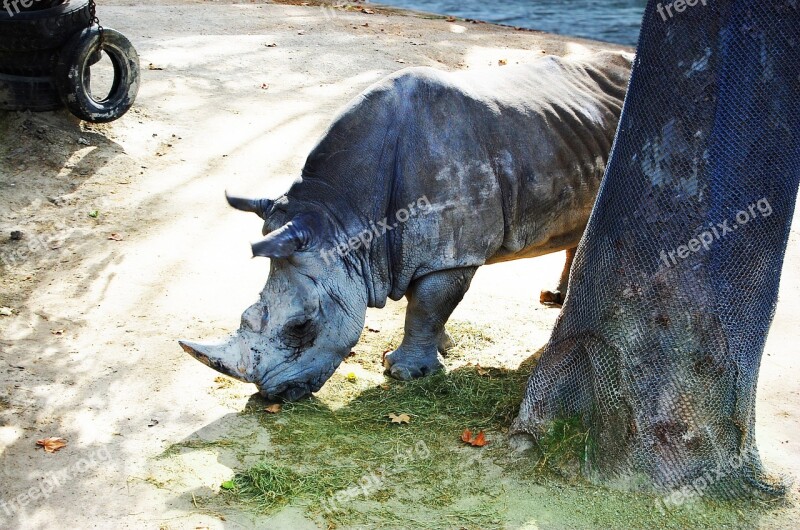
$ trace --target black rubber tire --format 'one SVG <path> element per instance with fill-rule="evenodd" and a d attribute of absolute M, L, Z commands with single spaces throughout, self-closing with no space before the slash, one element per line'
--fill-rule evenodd
<path fill-rule="evenodd" d="M 63 106 L 52 78 L 48 77 L 25 77 L 0 74 L 0 110 L 19 111 L 25 110 L 38 111 L 47 111 L 59 109 Z"/>
<path fill-rule="evenodd" d="M 54 71 L 54 79 L 62 101 L 75 116 L 87 121 L 97 123 L 106 123 L 117 119 L 126 113 L 132 106 L 138 93 L 140 77 L 139 58 L 133 46 L 125 36 L 110 28 L 104 28 L 102 49 L 110 59 L 114 69 L 114 79 L 111 90 L 105 99 L 98 101 L 92 97 L 89 82 L 90 65 L 97 56 L 97 52 L 100 48 L 100 32 L 98 26 L 92 26 L 73 36 L 61 49 Z"/>
<path fill-rule="evenodd" d="M 65 0 L 33 0 L 32 4 L 27 8 L 21 5 L 21 3 L 17 4 L 18 8 L 20 12 L 27 12 L 48 9 L 64 3 Z M 12 13 L 15 11 L 12 5 Z"/>
<path fill-rule="evenodd" d="M 52 76 L 58 56 L 59 49 L 53 50 L 44 50 L 21 52 L 16 52 L 0 51 L 0 73 L 14 75 L 35 77 L 48 76 Z M 98 50 L 90 59 L 89 63 L 90 67 L 101 60 L 103 56 L 102 51 Z"/>
<path fill-rule="evenodd" d="M 11 51 L 26 51 L 45 50 L 59 48 L 75 33 L 81 29 L 89 26 L 90 22 L 89 0 L 65 0 L 62 4 L 46 9 L 9 14 L 6 9 L 0 9 L 0 50 Z"/>
<path fill-rule="evenodd" d="M 30 76 L 34 77 L 47 76 L 51 76 L 57 59 L 58 50 L 40 50 L 36 51 L 16 52 L 0 51 L 0 73 L 23 76 Z"/>

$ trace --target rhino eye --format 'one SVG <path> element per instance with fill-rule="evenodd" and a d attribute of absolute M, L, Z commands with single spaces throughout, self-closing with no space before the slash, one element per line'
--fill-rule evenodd
<path fill-rule="evenodd" d="M 313 345 L 316 337 L 314 320 L 306 319 L 301 321 L 288 324 L 283 330 L 281 334 L 281 341 L 288 347 L 297 350 L 304 350 Z"/>

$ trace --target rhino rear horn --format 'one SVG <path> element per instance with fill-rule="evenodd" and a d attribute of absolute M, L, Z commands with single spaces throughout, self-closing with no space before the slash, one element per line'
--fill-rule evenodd
<path fill-rule="evenodd" d="M 274 204 L 274 201 L 267 199 L 252 199 L 229 195 L 226 191 L 226 200 L 230 206 L 238 210 L 257 214 L 263 219 L 267 220 L 267 215 Z"/>
<path fill-rule="evenodd" d="M 272 232 L 263 240 L 252 245 L 253 257 L 264 257 L 281 259 L 287 258 L 296 252 L 304 249 L 310 244 L 312 237 L 312 231 L 310 226 L 306 219 L 302 215 L 297 217 L 279 229 Z"/>

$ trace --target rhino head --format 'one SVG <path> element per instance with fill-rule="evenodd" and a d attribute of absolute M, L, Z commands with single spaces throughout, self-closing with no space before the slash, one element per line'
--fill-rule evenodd
<path fill-rule="evenodd" d="M 366 288 L 346 260 L 325 253 L 324 242 L 336 241 L 333 225 L 322 211 L 309 211 L 292 216 L 289 221 L 271 231 L 275 218 L 285 217 L 285 212 L 274 212 L 276 203 L 266 200 L 254 200 L 228 197 L 228 201 L 234 208 L 255 213 L 265 219 L 265 239 L 253 245 L 253 255 L 271 258 L 271 270 L 265 287 L 258 302 L 244 312 L 239 330 L 220 344 L 198 344 L 186 341 L 179 341 L 182 348 L 193 357 L 219 372 L 242 381 L 256 384 L 262 396 L 269 400 L 295 401 L 319 390 L 359 340 L 367 308 Z"/>

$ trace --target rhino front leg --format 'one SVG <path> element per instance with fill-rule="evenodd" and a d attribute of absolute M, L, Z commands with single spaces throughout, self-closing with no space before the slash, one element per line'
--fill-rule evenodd
<path fill-rule="evenodd" d="M 428 375 L 444 368 L 436 352 L 446 350 L 450 341 L 444 329 L 445 324 L 456 307 L 467 291 L 477 267 L 456 269 L 431 273 L 413 282 L 406 295 L 408 302 L 405 324 L 405 332 L 403 340 L 399 348 L 385 356 L 384 363 L 388 375 L 401 380 L 410 380 Z"/>
<path fill-rule="evenodd" d="M 543 290 L 540 294 L 540 303 L 550 306 L 562 306 L 567 291 L 570 272 L 577 248 L 566 249 L 566 260 L 564 268 L 562 272 L 558 287 L 555 291 Z"/>

